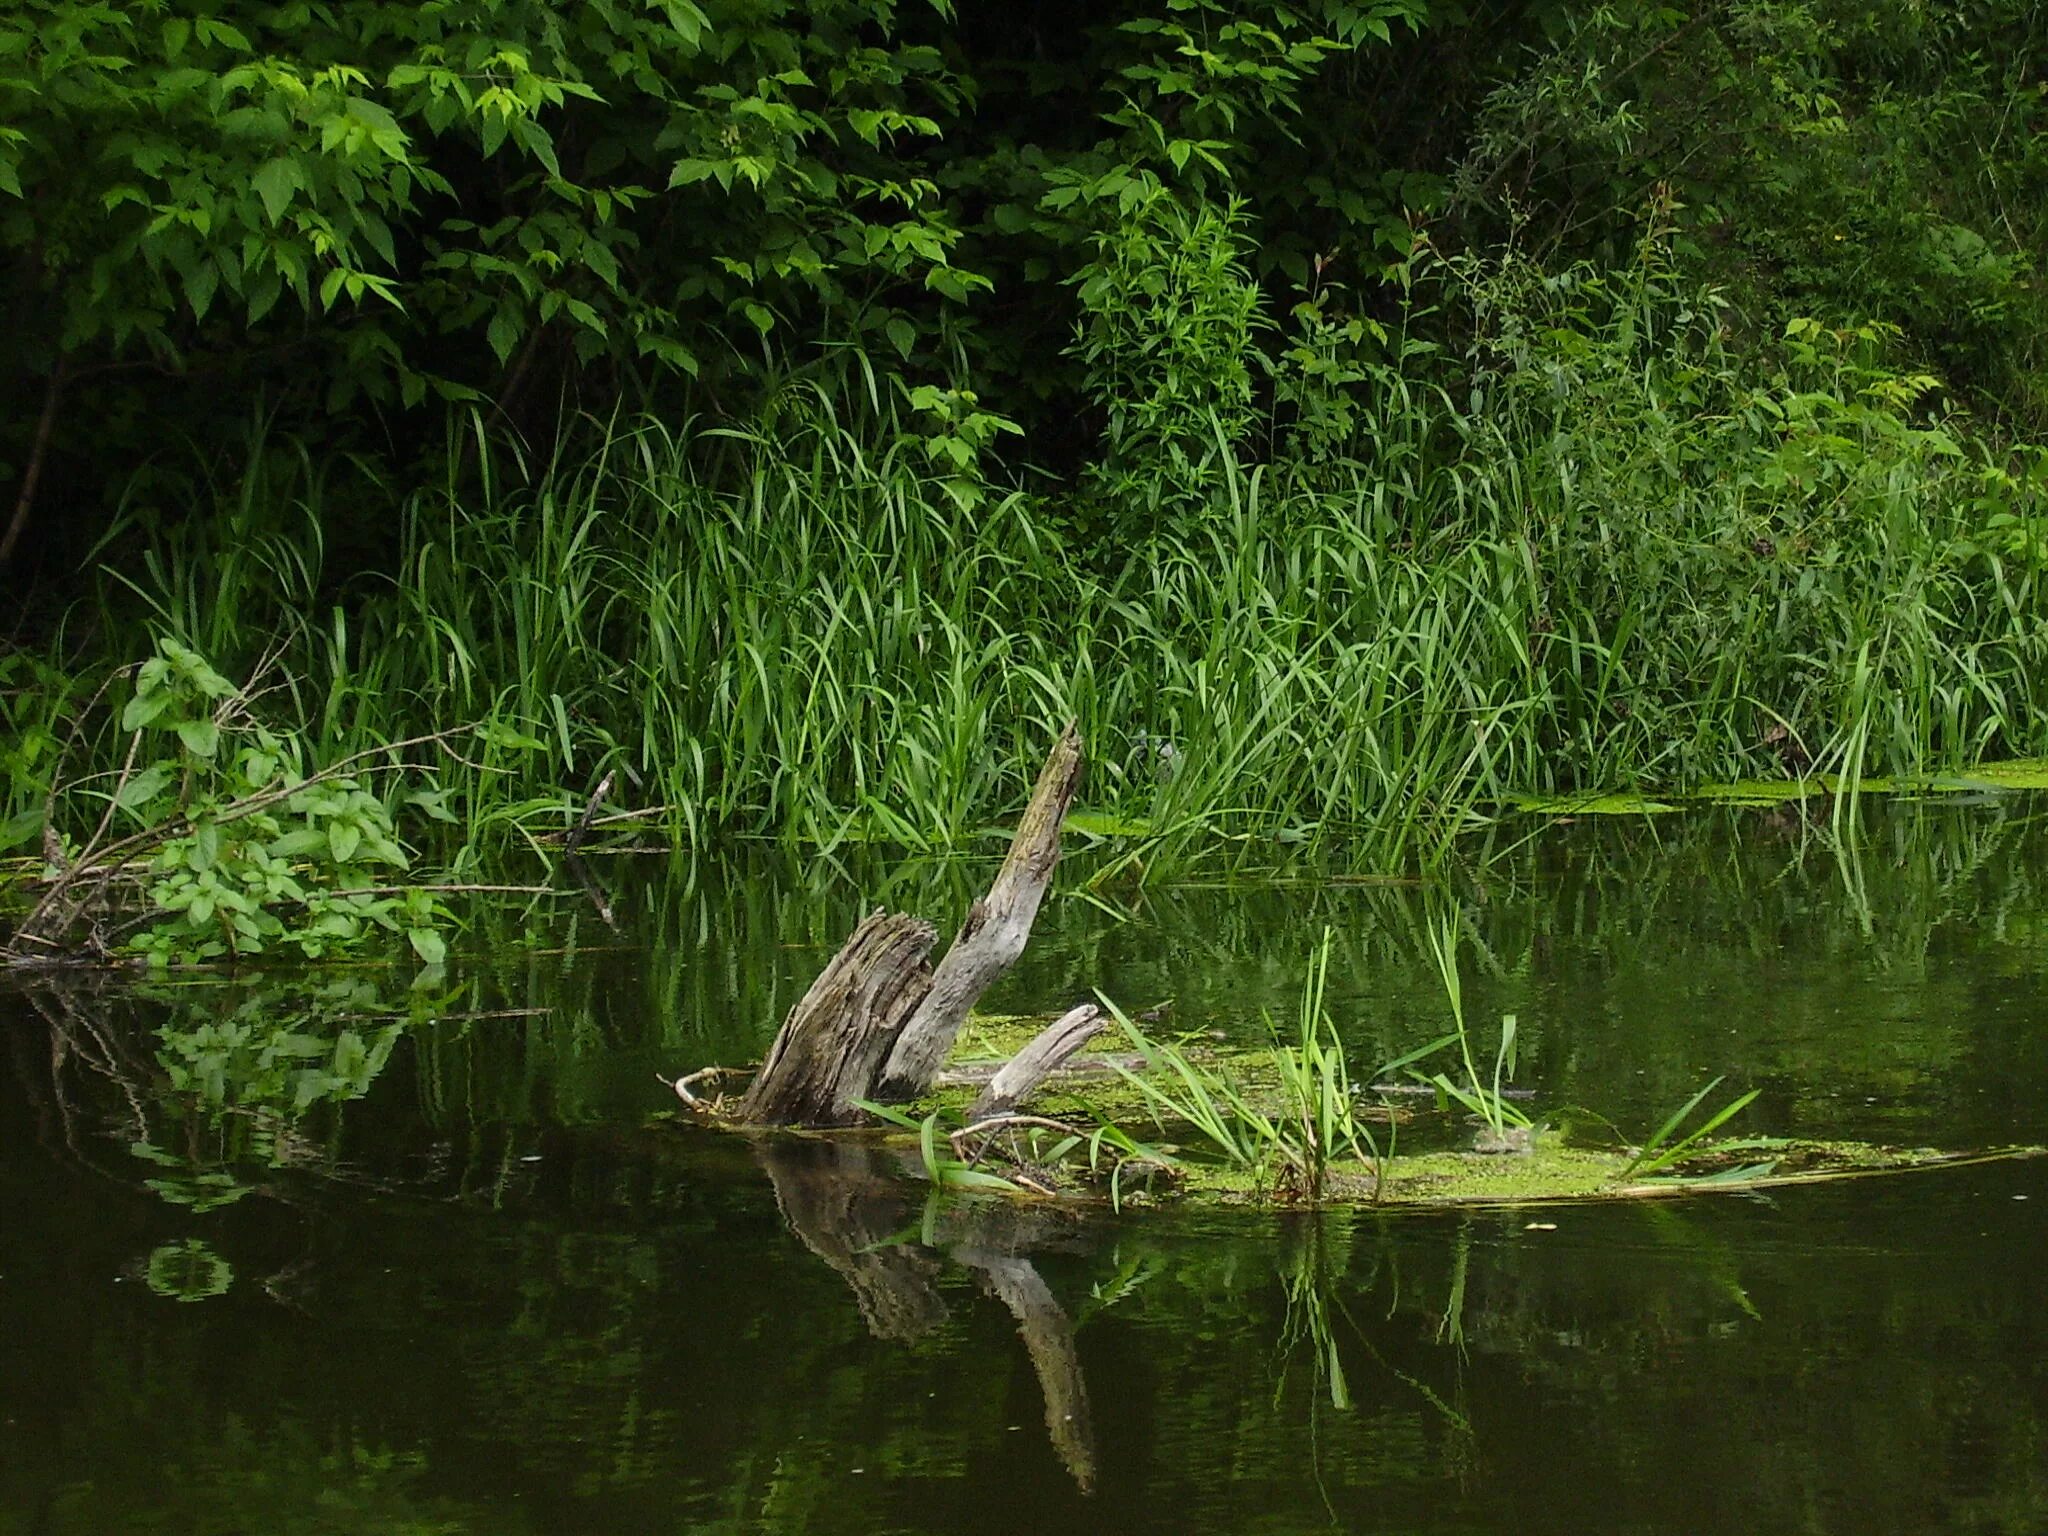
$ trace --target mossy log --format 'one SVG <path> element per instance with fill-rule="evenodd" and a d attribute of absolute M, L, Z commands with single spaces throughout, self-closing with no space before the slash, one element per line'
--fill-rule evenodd
<path fill-rule="evenodd" d="M 1059 857 L 1061 829 L 1079 785 L 1083 749 L 1077 730 L 1069 725 L 1049 754 L 1000 870 L 986 895 L 974 902 L 945 956 L 935 968 L 928 961 L 936 930 L 918 918 L 877 912 L 867 917 L 791 1012 L 735 1113 L 741 1123 L 828 1128 L 860 1123 L 859 1101 L 903 1102 L 929 1090 L 975 1000 L 1021 956 Z"/>

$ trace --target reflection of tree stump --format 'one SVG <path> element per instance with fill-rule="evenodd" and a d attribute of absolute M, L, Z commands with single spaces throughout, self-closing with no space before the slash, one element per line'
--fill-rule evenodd
<path fill-rule="evenodd" d="M 756 1154 L 769 1175 L 783 1216 L 800 1241 L 846 1280 L 872 1333 L 879 1338 L 912 1342 L 943 1323 L 947 1308 L 936 1287 L 937 1263 L 923 1248 L 888 1240 L 902 1231 L 911 1217 L 901 1168 L 877 1148 L 857 1142 L 782 1138 L 757 1143 Z"/>
<path fill-rule="evenodd" d="M 954 1259 L 978 1273 L 986 1290 L 1011 1311 L 1041 1387 L 1048 1433 L 1057 1454 L 1084 1495 L 1094 1492 L 1096 1469 L 1092 1416 L 1072 1323 L 1033 1264 L 1023 1256 L 964 1245 L 953 1250 Z"/>
<path fill-rule="evenodd" d="M 771 1178 L 779 1208 L 795 1236 L 847 1282 L 873 1335 L 910 1343 L 941 1326 L 948 1312 L 937 1283 L 941 1267 L 929 1248 L 899 1238 L 913 1218 L 899 1159 L 868 1140 L 779 1137 L 756 1141 L 754 1153 Z M 953 1260 L 972 1272 L 1014 1317 L 1043 1394 L 1048 1431 L 1056 1452 L 1084 1493 L 1093 1491 L 1096 1472 L 1092 1417 L 1071 1321 L 1027 1255 L 1046 1246 L 1069 1246 L 1078 1233 L 1072 1215 L 1043 1207 L 996 1203 L 949 1209 L 939 1217 Z"/>
<path fill-rule="evenodd" d="M 860 1099 L 902 1101 L 928 1090 L 974 1002 L 1021 955 L 1058 858 L 1061 829 L 1079 784 L 1082 743 L 1071 725 L 1055 743 L 1017 828 L 1009 851 L 988 893 L 973 904 L 945 957 L 933 968 L 928 959 L 935 931 L 919 919 L 876 912 L 864 921 L 792 1011 L 738 1109 L 738 1118 L 749 1123 L 831 1127 L 858 1122 Z"/>

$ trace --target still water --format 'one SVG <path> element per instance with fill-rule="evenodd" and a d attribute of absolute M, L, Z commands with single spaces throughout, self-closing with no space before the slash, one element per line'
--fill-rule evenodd
<path fill-rule="evenodd" d="M 50 1533 L 1227 1532 L 2033 1532 L 2048 1530 L 2048 1160 L 1637 1207 L 1457 1214 L 1083 1215 L 935 1199 L 869 1154 L 714 1135 L 675 1124 L 655 1073 L 750 1059 L 858 914 L 879 902 L 951 922 L 992 863 L 745 855 L 688 869 L 623 860 L 606 869 L 617 928 L 579 896 L 480 921 L 445 976 L 277 976 L 241 984 L 0 994 L 0 1534 Z M 1502 831 L 1456 880 L 1480 942 L 1465 957 L 1471 1018 L 1520 1017 L 1519 1084 L 1642 1133 L 1714 1075 L 1762 1091 L 1745 1128 L 1963 1148 L 2048 1138 L 2048 804 L 1869 805 L 1851 842 L 1799 816 L 1722 813 Z M 988 1007 L 1051 1012 L 1099 986 L 1129 1006 L 1171 1000 L 1176 1024 L 1248 1038 L 1292 1006 L 1312 945 L 1333 930 L 1330 1005 L 1361 1064 L 1439 1034 L 1446 1015 L 1421 935 L 1425 893 L 1248 852 L 1148 890 L 1055 895 L 1031 952 Z"/>

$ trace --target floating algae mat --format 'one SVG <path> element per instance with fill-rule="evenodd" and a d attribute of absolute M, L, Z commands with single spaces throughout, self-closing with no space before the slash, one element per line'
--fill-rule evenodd
<path fill-rule="evenodd" d="M 1516 810 L 1557 815 L 1653 815 L 1674 812 L 1689 804 L 1717 804 L 1761 808 L 1842 794 L 1846 782 L 1840 775 L 1822 774 L 1798 779 L 1778 780 L 1758 779 L 1704 784 L 1686 792 L 1592 791 L 1576 794 L 1513 794 L 1506 802 Z M 2048 758 L 2031 758 L 1982 764 L 1954 774 L 1879 776 L 1861 778 L 1854 786 L 1858 794 L 1909 796 L 1966 796 L 2048 789 Z"/>
<path fill-rule="evenodd" d="M 2043 1156 L 2048 1147 L 2017 1145 L 1962 1151 L 1805 1137 L 1735 1136 L 1698 1139 L 1658 1158 L 1626 1147 L 1576 1145 L 1564 1131 L 1539 1123 L 1519 1126 L 1512 1150 L 1480 1151 L 1439 1146 L 1419 1151 L 1398 1151 L 1399 1140 L 1464 1132 L 1448 1116 L 1401 1102 L 1413 1095 L 1437 1098 L 1427 1083 L 1380 1085 L 1357 1093 L 1354 1112 L 1362 1123 L 1383 1128 L 1371 1140 L 1386 1153 L 1332 1158 L 1315 1204 L 1324 1207 L 1499 1207 L 1740 1192 Z M 1162 1067 L 1114 1036 L 1102 1036 L 1076 1054 L 1033 1106 L 1042 1132 L 1063 1121 L 1083 1139 L 1108 1123 L 1134 1138 L 1149 1136 L 1172 1176 L 1147 1181 L 1130 1201 L 1246 1207 L 1300 1203 L 1269 1171 L 1220 1161 L 1193 1122 L 1158 1112 L 1137 1078 Z M 971 1097 L 1016 1047 L 1043 1027 L 1044 1019 L 1026 1015 L 971 1016 L 938 1087 L 906 1116 L 960 1122 Z M 1173 1052 L 1192 1069 L 1238 1095 L 1250 1111 L 1272 1118 L 1283 1112 L 1275 1100 L 1280 1071 L 1274 1052 L 1190 1040 Z M 1097 1198 L 1099 1179 L 1083 1178 L 1062 1186 L 1054 1171 L 1034 1166 L 1022 1193 Z"/>
<path fill-rule="evenodd" d="M 1634 1200 L 1761 1190 L 1910 1171 L 2039 1157 L 2048 1151 L 2040 1147 L 2008 1147 L 1968 1153 L 1786 1138 L 1705 1143 L 1672 1172 L 1652 1178 L 1632 1177 L 1631 1158 L 1623 1152 L 1541 1143 L 1528 1153 L 1436 1152 L 1388 1157 L 1383 1176 L 1354 1167 L 1333 1171 L 1323 1204 L 1436 1207 L 1498 1207 L 1605 1200 Z M 1198 1173 L 1188 1180 L 1188 1198 L 1243 1205 L 1261 1198 L 1258 1192 L 1229 1180 L 1211 1182 Z"/>

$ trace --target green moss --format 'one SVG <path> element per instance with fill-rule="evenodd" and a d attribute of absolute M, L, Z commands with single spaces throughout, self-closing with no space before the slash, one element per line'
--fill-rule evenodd
<path fill-rule="evenodd" d="M 1541 1143 L 1532 1155 L 1500 1155 L 1444 1151 L 1392 1157 L 1380 1180 L 1372 1169 L 1352 1162 L 1330 1169 L 1325 1205 L 1377 1207 L 1507 1206 L 1599 1200 L 1629 1200 L 1787 1186 L 1945 1166 L 2048 1155 L 2048 1148 L 2008 1146 L 1970 1154 L 1839 1141 L 1781 1140 L 1763 1146 L 1751 1139 L 1704 1146 L 1673 1176 L 1630 1180 L 1626 1154 Z M 1193 1162 L 1187 1166 L 1182 1198 L 1192 1203 L 1236 1206 L 1280 1203 L 1250 1170 Z"/>
<path fill-rule="evenodd" d="M 1390 1159 L 1382 1198 L 1393 1203 L 1508 1203 L 1592 1197 L 1619 1183 L 1629 1159 L 1619 1153 L 1566 1147 L 1540 1138 L 1535 1151 L 1527 1154 L 1495 1155 L 1465 1152 L 1435 1152 Z"/>
<path fill-rule="evenodd" d="M 1395 1156 L 1379 1167 L 1348 1160 L 1329 1169 L 1323 1203 L 1340 1206 L 1499 1206 L 1592 1200 L 1653 1198 L 1712 1191 L 1763 1188 L 2000 1158 L 2042 1155 L 2043 1148 L 2015 1147 L 1966 1154 L 1838 1140 L 1737 1137 L 1702 1143 L 1678 1166 L 1652 1179 L 1632 1175 L 1626 1150 L 1570 1146 L 1556 1134 L 1545 1134 L 1528 1153 L 1502 1154 L 1439 1150 Z M 1032 1113 L 1070 1121 L 1083 1134 L 1106 1120 L 1148 1143 L 1183 1142 L 1179 1198 L 1188 1203 L 1239 1206 L 1285 1203 L 1257 1169 L 1224 1163 L 1191 1127 L 1156 1124 L 1153 1104 L 1140 1088 L 1116 1073 L 1066 1079 L 1035 1098 Z M 1280 1087 L 1270 1050 L 1190 1039 L 1178 1046 L 1198 1066 L 1227 1077 L 1255 1104 L 1277 1100 Z M 951 1059 L 954 1066 L 992 1064 L 1009 1058 L 1051 1021 L 1042 1015 L 973 1015 L 964 1027 Z M 940 1087 L 908 1108 L 918 1118 L 935 1112 L 955 1125 L 980 1090 L 979 1080 Z M 1088 1053 L 1128 1055 L 1128 1042 L 1112 1031 L 1091 1042 Z"/>
<path fill-rule="evenodd" d="M 990 1061 L 1006 1061 L 1034 1038 L 1057 1016 L 1036 1014 L 985 1014 L 976 1012 L 970 1014 L 961 1026 L 948 1057 L 949 1065 L 967 1065 Z"/>

